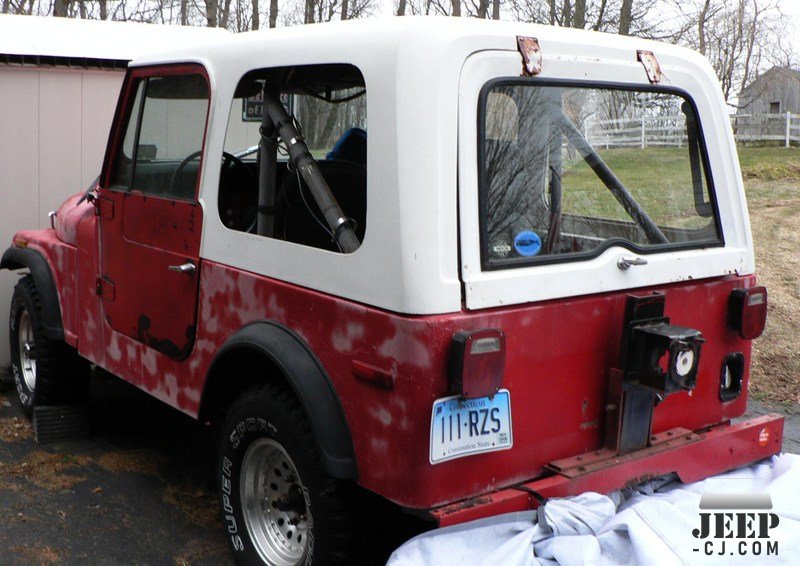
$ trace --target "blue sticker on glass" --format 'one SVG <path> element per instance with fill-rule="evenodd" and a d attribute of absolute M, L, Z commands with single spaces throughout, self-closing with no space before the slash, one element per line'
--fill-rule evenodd
<path fill-rule="evenodd" d="M 514 247 L 518 254 L 525 257 L 529 257 L 534 256 L 539 253 L 542 243 L 540 236 L 532 231 L 527 230 L 517 234 L 514 240 Z"/>

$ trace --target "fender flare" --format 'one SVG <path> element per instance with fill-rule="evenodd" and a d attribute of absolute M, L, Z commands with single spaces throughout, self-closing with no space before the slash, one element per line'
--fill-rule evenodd
<path fill-rule="evenodd" d="M 272 321 L 256 321 L 245 326 L 227 340 L 216 354 L 207 375 L 212 376 L 218 363 L 226 354 L 238 349 L 248 349 L 267 356 L 283 375 L 299 400 L 308 418 L 317 443 L 323 467 L 333 477 L 345 479 L 356 479 L 358 474 L 350 430 L 338 395 L 331 379 L 314 353 L 301 337 L 287 327 Z M 209 380 L 207 378 L 200 407 L 205 406 Z"/>
<path fill-rule="evenodd" d="M 45 335 L 48 339 L 62 341 L 64 340 L 62 317 L 58 293 L 50 267 L 45 258 L 38 251 L 28 248 L 10 247 L 4 253 L 0 262 L 0 269 L 14 270 L 27 268 L 32 276 L 41 301 L 44 331 Z"/>

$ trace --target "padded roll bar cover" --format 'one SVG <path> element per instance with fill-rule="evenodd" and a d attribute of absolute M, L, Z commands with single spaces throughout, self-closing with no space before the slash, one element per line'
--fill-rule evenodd
<path fill-rule="evenodd" d="M 38 252 L 29 248 L 10 247 L 4 253 L 0 262 L 0 269 L 14 270 L 27 268 L 33 277 L 41 302 L 45 334 L 48 339 L 64 341 L 63 324 L 58 292 L 49 265 L 43 256 Z"/>
<path fill-rule="evenodd" d="M 226 341 L 217 353 L 208 374 L 213 374 L 215 365 L 227 353 L 240 348 L 255 350 L 268 357 L 282 373 L 300 401 L 312 427 L 324 468 L 334 478 L 357 479 L 357 467 L 348 424 L 337 393 L 332 381 L 311 349 L 299 336 L 287 327 L 272 321 L 258 321 L 246 325 Z M 205 391 L 201 404 L 206 402 Z"/>

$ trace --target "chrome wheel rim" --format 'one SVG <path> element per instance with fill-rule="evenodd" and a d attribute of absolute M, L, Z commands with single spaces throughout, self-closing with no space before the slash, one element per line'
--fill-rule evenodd
<path fill-rule="evenodd" d="M 302 483 L 291 458 L 279 443 L 271 439 L 259 438 L 248 447 L 242 463 L 240 493 L 246 527 L 261 558 L 265 563 L 280 566 L 298 564 L 304 557 L 309 541 L 310 514 L 307 503 L 307 492 Z"/>
<path fill-rule="evenodd" d="M 26 386 L 30 391 L 34 391 L 36 384 L 36 357 L 35 344 L 32 321 L 27 310 L 22 310 L 18 323 L 18 334 L 21 369 L 24 382 Z"/>

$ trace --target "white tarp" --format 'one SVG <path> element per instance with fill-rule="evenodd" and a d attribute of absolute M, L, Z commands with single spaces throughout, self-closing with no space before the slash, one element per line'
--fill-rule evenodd
<path fill-rule="evenodd" d="M 800 455 L 785 454 L 689 485 L 676 482 L 650 482 L 633 489 L 605 495 L 586 493 L 575 497 L 550 500 L 538 510 L 508 514 L 432 531 L 412 539 L 395 551 L 388 562 L 389 566 L 435 564 L 439 566 L 485 564 L 509 566 L 535 564 L 648 564 L 800 564 Z M 731 495 L 769 494 L 772 509 L 700 509 L 701 495 L 720 494 L 716 500 L 732 500 Z M 708 513 L 710 533 L 704 539 L 692 534 L 697 529 L 702 536 L 701 513 Z"/>

